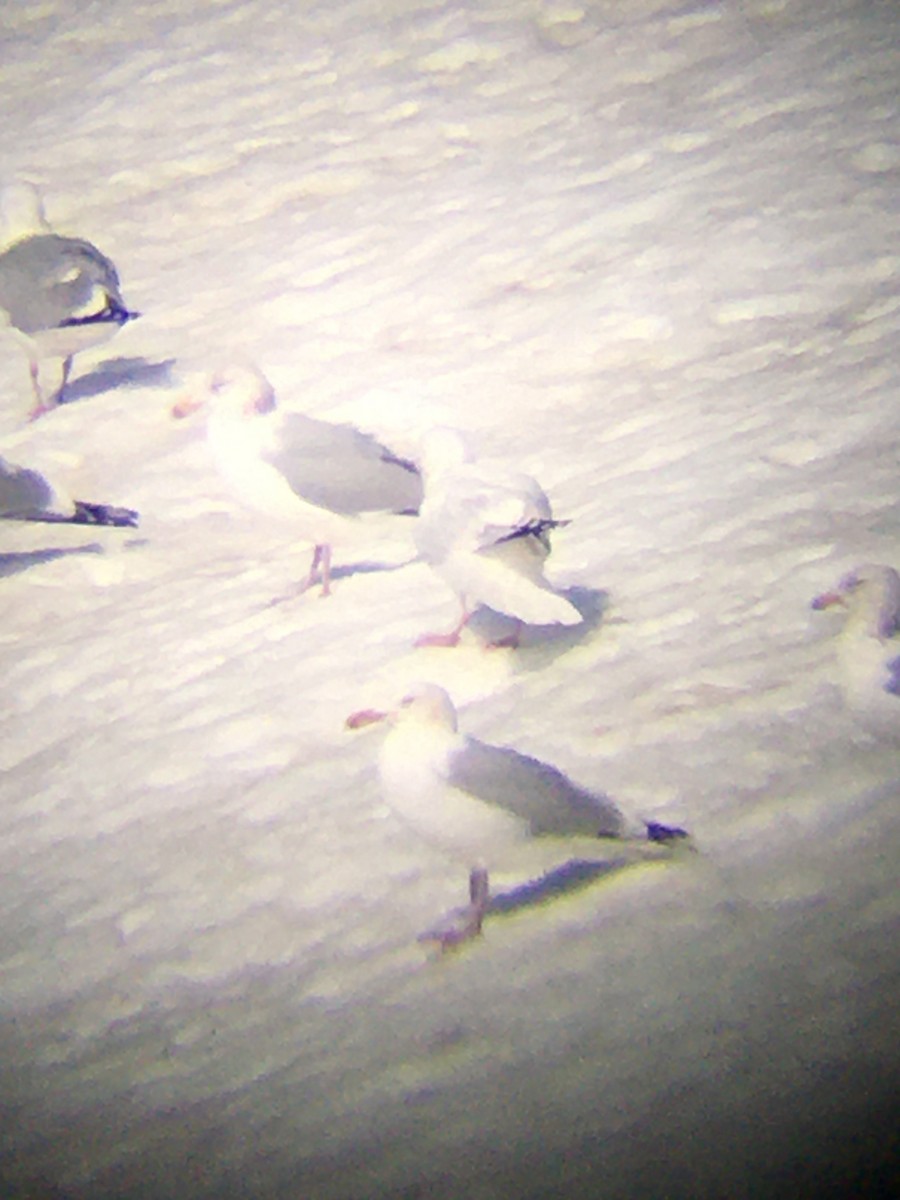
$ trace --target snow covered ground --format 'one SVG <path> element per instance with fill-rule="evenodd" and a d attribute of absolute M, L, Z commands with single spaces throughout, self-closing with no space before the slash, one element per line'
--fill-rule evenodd
<path fill-rule="evenodd" d="M 825 1195 L 844 1181 L 859 1196 L 887 1166 L 890 1105 L 898 1071 L 896 892 L 900 731 L 868 731 L 843 701 L 832 658 L 841 618 L 809 611 L 809 599 L 857 561 L 900 563 L 898 447 L 900 13 L 892 2 L 746 0 L 742 3 L 375 0 L 76 3 L 7 0 L 2 9 L 2 174 L 38 181 L 55 227 L 93 240 L 119 264 L 126 301 L 145 316 L 77 363 L 67 405 L 30 426 L 27 361 L 13 342 L 0 344 L 0 455 L 61 472 L 76 496 L 139 508 L 139 532 L 4 524 L 0 530 L 0 769 L 0 1180 L 9 1198 L 458 1198 Z M 334 596 L 265 607 L 303 569 L 306 551 L 235 503 L 211 468 L 199 428 L 168 416 L 186 372 L 238 356 L 265 367 L 286 406 L 362 424 L 403 450 L 437 421 L 467 430 L 484 453 L 536 473 L 571 526 L 558 532 L 549 572 L 591 615 L 585 626 L 511 651 L 411 649 L 416 634 L 453 622 L 453 599 L 422 564 L 340 573 Z M 488 920 L 482 942 L 433 962 L 415 935 L 463 897 L 465 874 L 402 827 L 384 806 L 374 772 L 379 732 L 345 732 L 349 711 L 394 700 L 416 678 L 448 686 L 469 732 L 546 757 L 637 813 L 689 826 L 699 853 L 612 874 L 590 887 Z M 402 564 L 412 552 L 404 538 L 371 546 L 370 564 Z"/>

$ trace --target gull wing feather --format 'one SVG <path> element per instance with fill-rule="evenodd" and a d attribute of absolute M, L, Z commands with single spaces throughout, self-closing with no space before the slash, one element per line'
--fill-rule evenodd
<path fill-rule="evenodd" d="M 88 241 L 52 234 L 38 234 L 15 243 L 0 255 L 0 306 L 8 315 L 9 322 L 25 334 L 34 334 L 70 323 L 74 314 L 90 302 L 97 288 L 102 289 L 111 302 L 109 319 L 121 323 L 124 314 L 118 275 L 111 261 Z"/>
<path fill-rule="evenodd" d="M 532 834 L 568 836 L 581 835 L 616 837 L 624 833 L 624 819 L 614 801 L 604 794 L 590 791 L 575 783 L 555 767 L 510 748 L 493 746 L 467 736 L 459 748 L 452 753 L 448 764 L 447 781 L 454 787 L 486 803 L 503 809 L 528 822 Z"/>
<path fill-rule="evenodd" d="M 351 426 L 330 424 L 298 413 L 283 413 L 262 458 L 282 475 L 294 493 L 308 503 L 335 513 L 350 516 L 370 512 L 417 513 L 422 500 L 422 482 L 417 468 L 411 463 L 395 455 L 373 437 Z"/>
<path fill-rule="evenodd" d="M 497 481 L 476 470 L 462 468 L 443 487 L 440 481 L 427 490 L 416 538 L 422 556 L 434 566 L 456 549 L 464 546 L 474 553 L 489 552 L 517 538 L 526 537 L 540 541 L 544 559 L 550 551 L 545 532 L 559 522 L 553 522 L 549 501 L 537 482 L 526 477 Z"/>
<path fill-rule="evenodd" d="M 0 517 L 20 517 L 24 514 L 52 510 L 58 503 L 56 493 L 45 477 L 36 471 L 17 466 L 0 457 Z"/>

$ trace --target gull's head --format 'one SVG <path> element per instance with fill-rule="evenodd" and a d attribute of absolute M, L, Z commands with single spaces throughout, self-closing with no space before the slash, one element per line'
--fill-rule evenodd
<path fill-rule="evenodd" d="M 406 692 L 397 709 L 390 715 L 394 725 L 410 730 L 456 732 L 458 727 L 456 709 L 448 693 L 437 685 L 429 683 L 417 683 Z"/>
<path fill-rule="evenodd" d="M 354 730 L 385 721 L 389 722 L 393 729 L 401 729 L 421 738 L 430 733 L 441 732 L 455 735 L 458 727 L 456 710 L 448 693 L 438 686 L 430 683 L 417 683 L 408 690 L 396 708 L 390 711 L 374 709 L 362 709 L 351 714 L 345 721 L 346 728 Z"/>
<path fill-rule="evenodd" d="M 900 631 L 900 575 L 892 567 L 876 564 L 865 564 L 855 568 L 841 579 L 835 589 L 815 597 L 811 605 L 818 611 L 838 604 L 848 609 L 855 624 L 861 625 L 867 635 L 886 640 Z"/>
<path fill-rule="evenodd" d="M 26 181 L 18 181 L 5 186 L 0 193 L 0 248 L 6 247 L 26 237 L 50 232 L 51 228 L 46 218 L 40 192 L 34 184 Z"/>
<path fill-rule="evenodd" d="M 419 443 L 418 465 L 426 479 L 455 469 L 462 465 L 471 461 L 471 455 L 465 439 L 458 431 L 448 427 L 435 427 L 424 434 Z"/>
<path fill-rule="evenodd" d="M 187 417 L 202 408 L 207 408 L 212 417 L 233 422 L 249 420 L 271 412 L 277 407 L 274 389 L 262 371 L 254 366 L 240 364 L 226 366 L 204 373 L 188 383 L 184 392 L 172 409 L 172 416 L 178 418 Z"/>

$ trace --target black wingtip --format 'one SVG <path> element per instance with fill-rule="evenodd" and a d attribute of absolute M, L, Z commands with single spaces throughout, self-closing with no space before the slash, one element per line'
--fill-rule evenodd
<path fill-rule="evenodd" d="M 139 513 L 127 508 L 86 502 L 74 500 L 75 512 L 68 520 L 74 524 L 130 528 L 137 528 L 139 523 Z"/>
<path fill-rule="evenodd" d="M 396 454 L 387 448 L 382 447 L 381 457 L 381 461 L 400 467 L 409 474 L 421 477 L 421 472 L 419 468 L 413 461 Z"/>
<path fill-rule="evenodd" d="M 533 537 L 543 539 L 554 529 L 564 527 L 571 523 L 570 519 L 559 520 L 550 518 L 538 518 L 524 524 L 495 541 L 497 545 L 520 538 Z"/>
<path fill-rule="evenodd" d="M 60 323 L 60 327 L 77 327 L 93 325 L 114 324 L 121 326 L 130 321 L 139 318 L 142 314 L 138 312 L 129 310 L 116 301 L 109 300 L 104 308 L 95 313 L 85 316 L 75 316 L 65 319 Z"/>
<path fill-rule="evenodd" d="M 688 838 L 690 836 L 687 831 L 679 827 L 671 827 L 655 821 L 645 821 L 648 841 L 662 843 Z"/>

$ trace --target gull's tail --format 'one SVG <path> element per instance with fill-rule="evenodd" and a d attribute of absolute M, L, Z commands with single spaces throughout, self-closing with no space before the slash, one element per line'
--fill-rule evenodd
<path fill-rule="evenodd" d="M 690 837 L 689 833 L 680 827 L 670 826 L 654 821 L 645 821 L 646 833 L 647 840 L 652 842 L 663 843 L 685 839 Z"/>
<path fill-rule="evenodd" d="M 572 626 L 582 623 L 583 616 L 571 602 L 551 590 L 540 587 L 525 579 L 512 577 L 508 581 L 508 586 L 498 589 L 495 585 L 490 594 L 484 594 L 484 603 L 529 625 L 546 625 L 557 624 Z"/>
<path fill-rule="evenodd" d="M 73 500 L 74 511 L 70 514 L 37 511 L 18 514 L 8 514 L 14 519 L 33 521 L 44 523 L 66 523 L 80 525 L 136 528 L 139 523 L 139 515 L 136 511 L 123 507 Z"/>

